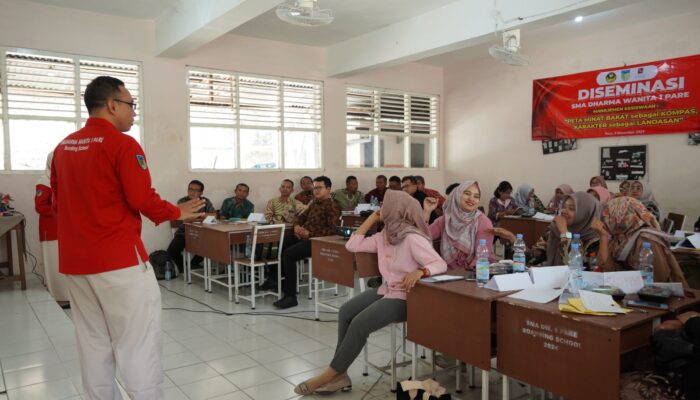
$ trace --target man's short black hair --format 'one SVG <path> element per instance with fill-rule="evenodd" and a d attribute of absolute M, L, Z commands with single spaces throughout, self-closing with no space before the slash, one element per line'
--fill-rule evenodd
<path fill-rule="evenodd" d="M 200 188 L 200 192 L 203 192 L 204 190 L 204 184 L 200 181 L 195 179 L 195 180 L 190 181 L 188 186 L 191 185 L 198 185 Z"/>
<path fill-rule="evenodd" d="M 308 178 L 308 179 L 313 181 L 313 179 L 309 176 L 303 176 L 300 180 L 300 182 L 307 178 Z"/>
<path fill-rule="evenodd" d="M 384 181 L 385 182 L 387 182 L 387 177 L 384 175 L 379 175 L 375 178 L 378 179 L 380 179 Z"/>
<path fill-rule="evenodd" d="M 400 177 L 396 176 L 392 176 L 389 178 L 389 182 L 396 182 L 401 183 L 401 181 Z"/>
<path fill-rule="evenodd" d="M 460 185 L 460 183 L 451 183 L 446 189 L 446 194 L 449 195 L 454 189 Z"/>
<path fill-rule="evenodd" d="M 319 176 L 313 179 L 314 182 L 323 182 L 325 186 L 325 187 L 330 188 L 332 187 L 332 184 L 331 179 L 326 176 L 322 176 L 324 175 L 320 176 Z"/>
<path fill-rule="evenodd" d="M 84 96 L 84 100 L 88 113 L 92 113 L 95 109 L 105 106 L 107 101 L 112 98 L 114 98 L 118 95 L 120 86 L 125 86 L 124 82 L 116 78 L 108 76 L 99 76 L 93 80 L 87 85 Z"/>
<path fill-rule="evenodd" d="M 401 182 L 408 180 L 413 184 L 417 184 L 417 180 L 415 176 L 411 175 L 407 175 L 409 176 L 404 176 L 401 180 Z"/>
<path fill-rule="evenodd" d="M 239 187 L 244 186 L 247 190 L 248 188 L 248 192 L 250 190 L 249 186 L 245 183 L 241 183 L 237 184 L 237 185 L 235 189 L 236 191 Z"/>
<path fill-rule="evenodd" d="M 294 182 L 292 180 L 288 179 L 283 179 L 282 183 L 283 182 L 289 182 L 292 186 L 293 188 L 294 186 Z"/>
<path fill-rule="evenodd" d="M 416 183 L 421 182 L 419 183 L 425 184 L 425 180 L 423 176 L 417 175 L 415 177 L 416 179 Z"/>
<path fill-rule="evenodd" d="M 350 182 L 352 180 L 356 180 L 357 182 L 357 178 L 358 177 L 354 176 L 351 175 L 346 178 L 346 184 Z"/>

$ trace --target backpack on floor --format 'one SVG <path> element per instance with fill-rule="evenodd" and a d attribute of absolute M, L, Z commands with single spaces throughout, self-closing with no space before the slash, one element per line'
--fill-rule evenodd
<path fill-rule="evenodd" d="M 171 270 L 171 279 L 177 278 L 178 274 L 178 269 L 176 264 L 167 251 L 162 250 L 158 250 L 153 252 L 149 255 L 149 262 L 151 263 L 155 275 L 157 280 L 165 280 L 165 272 L 168 267 L 168 263 Z"/>

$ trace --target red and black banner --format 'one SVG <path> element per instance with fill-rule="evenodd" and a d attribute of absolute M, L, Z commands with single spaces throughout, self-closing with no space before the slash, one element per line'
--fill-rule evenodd
<path fill-rule="evenodd" d="M 543 79 L 533 81 L 532 140 L 546 140 L 660 134 L 700 132 L 700 55 L 685 57 Z"/>

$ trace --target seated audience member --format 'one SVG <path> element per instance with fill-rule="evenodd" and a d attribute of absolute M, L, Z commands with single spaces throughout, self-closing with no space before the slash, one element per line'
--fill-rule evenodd
<path fill-rule="evenodd" d="M 592 187 L 601 186 L 607 189 L 607 184 L 603 176 L 595 176 L 591 178 L 589 182 L 589 186 Z"/>
<path fill-rule="evenodd" d="M 528 184 L 521 184 L 518 188 L 517 192 L 513 198 L 518 208 L 522 209 L 526 215 L 532 215 L 538 212 L 544 212 L 545 208 L 543 204 L 540 199 L 536 196 L 534 188 Z"/>
<path fill-rule="evenodd" d="M 300 179 L 300 184 L 302 191 L 295 196 L 295 199 L 301 202 L 302 204 L 307 205 L 313 200 L 313 182 L 310 176 L 305 176 Z"/>
<path fill-rule="evenodd" d="M 447 185 L 446 191 L 446 195 L 449 195 L 455 188 L 459 186 L 459 183 L 453 183 L 448 186 Z"/>
<path fill-rule="evenodd" d="M 574 192 L 570 185 L 566 184 L 562 184 L 555 189 L 554 196 L 550 200 L 547 206 L 547 210 L 551 212 L 556 213 L 560 210 L 563 205 L 564 197 L 571 194 Z"/>
<path fill-rule="evenodd" d="M 372 197 L 375 197 L 380 204 L 383 200 L 384 196 L 387 189 L 387 177 L 384 175 L 380 175 L 376 177 L 375 185 L 377 186 L 366 194 L 364 199 L 366 203 L 371 203 Z"/>
<path fill-rule="evenodd" d="M 512 191 L 513 189 L 511 184 L 507 181 L 501 181 L 494 192 L 494 197 L 490 200 L 489 205 L 488 218 L 495 224 L 502 216 L 511 215 L 516 211 L 518 207 L 511 197 Z"/>
<path fill-rule="evenodd" d="M 303 213 L 299 214 L 294 222 L 294 237 L 285 239 L 285 249 L 282 254 L 284 280 L 283 285 L 284 297 L 274 303 L 275 308 L 284 309 L 299 305 L 296 298 L 297 286 L 296 277 L 297 271 L 296 262 L 311 256 L 311 243 L 309 239 L 313 237 L 334 235 L 336 226 L 341 214 L 337 205 L 331 197 L 331 180 L 325 176 L 320 176 L 313 180 L 314 199 Z"/>
<path fill-rule="evenodd" d="M 588 189 L 587 192 L 597 199 L 601 204 L 601 205 L 605 205 L 612 197 L 611 193 L 605 188 L 601 186 L 596 186 Z"/>
<path fill-rule="evenodd" d="M 636 180 L 631 183 L 629 195 L 634 198 L 640 201 L 655 217 L 657 221 L 661 221 L 661 213 L 659 205 L 654 196 L 650 188 L 648 183 L 644 184 L 640 181 Z"/>
<path fill-rule="evenodd" d="M 265 211 L 265 217 L 267 220 L 277 224 L 282 223 L 293 223 L 297 215 L 301 213 L 306 207 L 304 204 L 297 200 L 290 197 L 293 191 L 293 181 L 284 178 L 279 188 L 280 196 L 272 199 L 267 203 Z"/>
<path fill-rule="evenodd" d="M 402 187 L 401 180 L 398 176 L 391 176 L 389 179 L 389 189 L 394 190 L 402 190 L 401 185 Z"/>
<path fill-rule="evenodd" d="M 478 208 L 481 194 L 477 181 L 465 181 L 451 192 L 444 206 L 444 215 L 436 219 L 430 226 L 431 239 L 441 239 L 441 254 L 450 269 L 474 269 L 476 262 L 476 249 L 480 240 L 485 238 L 489 251 L 489 261 L 494 263 L 495 259 L 492 246 L 494 239 L 492 232 L 493 226 L 491 222 Z M 424 219 L 428 220 L 429 213 L 438 205 L 435 198 L 426 198 L 424 208 Z"/>
<path fill-rule="evenodd" d="M 619 185 L 619 193 L 616 194 L 615 197 L 626 196 L 628 196 L 631 185 L 631 181 L 627 180 L 623 180 Z"/>
<path fill-rule="evenodd" d="M 668 236 L 660 230 L 658 222 L 642 203 L 631 197 L 621 197 L 610 200 L 603 208 L 602 222 L 610 236 L 609 245 L 607 235 L 601 236 L 599 259 L 601 267 L 606 270 L 638 270 L 639 254 L 644 242 L 650 242 L 653 253 L 654 282 L 682 282 L 684 286 L 688 286 L 681 269 L 667 243 Z"/>
<path fill-rule="evenodd" d="M 433 249 L 427 226 L 422 217 L 421 207 L 407 194 L 397 191 L 387 191 L 380 211 L 369 216 L 347 242 L 346 247 L 351 252 L 378 253 L 379 269 L 385 283 L 378 289 L 368 289 L 348 301 L 341 306 L 338 316 L 338 342 L 333 358 L 328 367 L 320 374 L 296 386 L 294 390 L 298 395 L 325 394 L 349 390 L 353 387 L 347 371 L 364 347 L 370 334 L 392 323 L 406 321 L 407 316 L 406 305 L 407 294 L 419 279 L 424 277 L 445 272 L 447 268 L 445 262 Z M 367 238 L 364 234 L 379 221 L 383 221 L 385 227 L 383 231 Z"/>
<path fill-rule="evenodd" d="M 353 211 L 357 205 L 363 201 L 364 197 L 362 192 L 358 190 L 358 179 L 354 176 L 348 176 L 346 179 L 346 187 L 341 189 L 336 190 L 333 194 L 333 197 L 341 211 Z"/>
<path fill-rule="evenodd" d="M 402 177 L 402 184 L 401 189 L 405 192 L 409 194 L 418 201 L 421 207 L 423 207 L 425 198 L 427 197 L 425 193 L 419 190 L 418 191 L 417 180 L 415 176 L 410 175 Z M 437 215 L 433 209 L 430 214 L 430 218 L 429 222 L 432 223 L 437 217 Z"/>
<path fill-rule="evenodd" d="M 249 194 L 249 186 L 244 183 L 239 183 L 235 189 L 235 196 L 230 198 L 225 199 L 221 207 L 220 212 L 221 217 L 225 219 L 234 218 L 247 218 L 254 210 L 254 206 L 247 198 Z"/>
<path fill-rule="evenodd" d="M 445 201 L 445 197 L 441 195 L 437 190 L 431 189 L 425 187 L 425 181 L 424 177 L 417 175 L 416 180 L 418 190 L 424 192 L 428 198 L 429 197 L 436 198 L 438 201 L 438 209 L 441 210 L 443 206 Z"/>
<path fill-rule="evenodd" d="M 694 231 L 696 232 L 700 232 L 700 217 L 697 218 L 699 219 L 695 222 L 694 227 Z"/>
<path fill-rule="evenodd" d="M 216 211 L 211 201 L 202 195 L 204 190 L 204 184 L 198 180 L 192 180 L 189 184 L 187 190 L 187 196 L 180 198 L 177 202 L 178 205 L 194 199 L 200 199 L 205 201 L 204 205 L 201 209 L 197 210 L 198 213 L 202 212 L 209 213 L 215 213 Z M 171 242 L 167 248 L 167 252 L 174 261 L 181 272 L 183 271 L 184 262 L 182 252 L 185 247 L 185 229 L 183 224 L 176 231 Z M 191 259 L 191 264 L 194 265 L 201 263 L 203 257 L 196 255 Z"/>

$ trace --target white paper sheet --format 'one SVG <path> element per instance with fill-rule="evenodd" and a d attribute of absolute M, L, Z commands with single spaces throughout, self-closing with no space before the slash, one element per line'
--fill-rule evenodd
<path fill-rule="evenodd" d="M 640 271 L 619 271 L 617 272 L 607 272 L 603 273 L 597 272 L 583 272 L 583 288 L 591 288 L 605 285 L 620 288 L 625 294 L 636 293 L 644 286 Z"/>
<path fill-rule="evenodd" d="M 533 287 L 521 291 L 507 296 L 512 298 L 530 301 L 543 304 L 548 303 L 557 298 L 562 294 L 564 289 L 555 289 L 544 287 Z"/>
<path fill-rule="evenodd" d="M 461 280 L 465 278 L 463 276 L 447 275 L 434 275 L 436 276 L 432 276 L 421 279 L 421 281 L 430 283 L 443 282 L 459 280 Z"/>
<path fill-rule="evenodd" d="M 694 233 L 693 235 L 689 236 L 683 240 L 679 241 L 673 248 L 691 248 L 700 249 L 700 233 Z"/>
<path fill-rule="evenodd" d="M 504 291 L 519 290 L 529 288 L 533 286 L 529 273 L 512 273 L 514 274 L 498 275 L 495 276 L 484 286 L 489 289 L 499 291 Z"/>
<path fill-rule="evenodd" d="M 267 222 L 263 213 L 251 213 L 247 218 L 247 222 L 261 222 L 259 223 Z"/>
<path fill-rule="evenodd" d="M 530 273 L 535 286 L 540 286 L 552 288 L 565 288 L 569 279 L 569 271 L 568 266 L 552 266 L 550 267 L 536 267 L 530 268 Z"/>
<path fill-rule="evenodd" d="M 538 212 L 532 217 L 535 219 L 549 222 L 553 221 L 554 217 L 554 215 L 550 215 Z"/>
<path fill-rule="evenodd" d="M 683 288 L 683 284 L 679 282 L 671 282 L 667 283 L 655 282 L 654 281 L 653 286 L 660 287 L 665 289 L 670 290 L 673 296 L 681 297 L 685 297 L 684 289 Z"/>
<path fill-rule="evenodd" d="M 585 290 L 580 290 L 579 293 L 584 306 L 588 309 L 598 312 L 626 313 L 626 311 L 619 306 L 613 299 L 611 295 L 598 293 Z"/>

